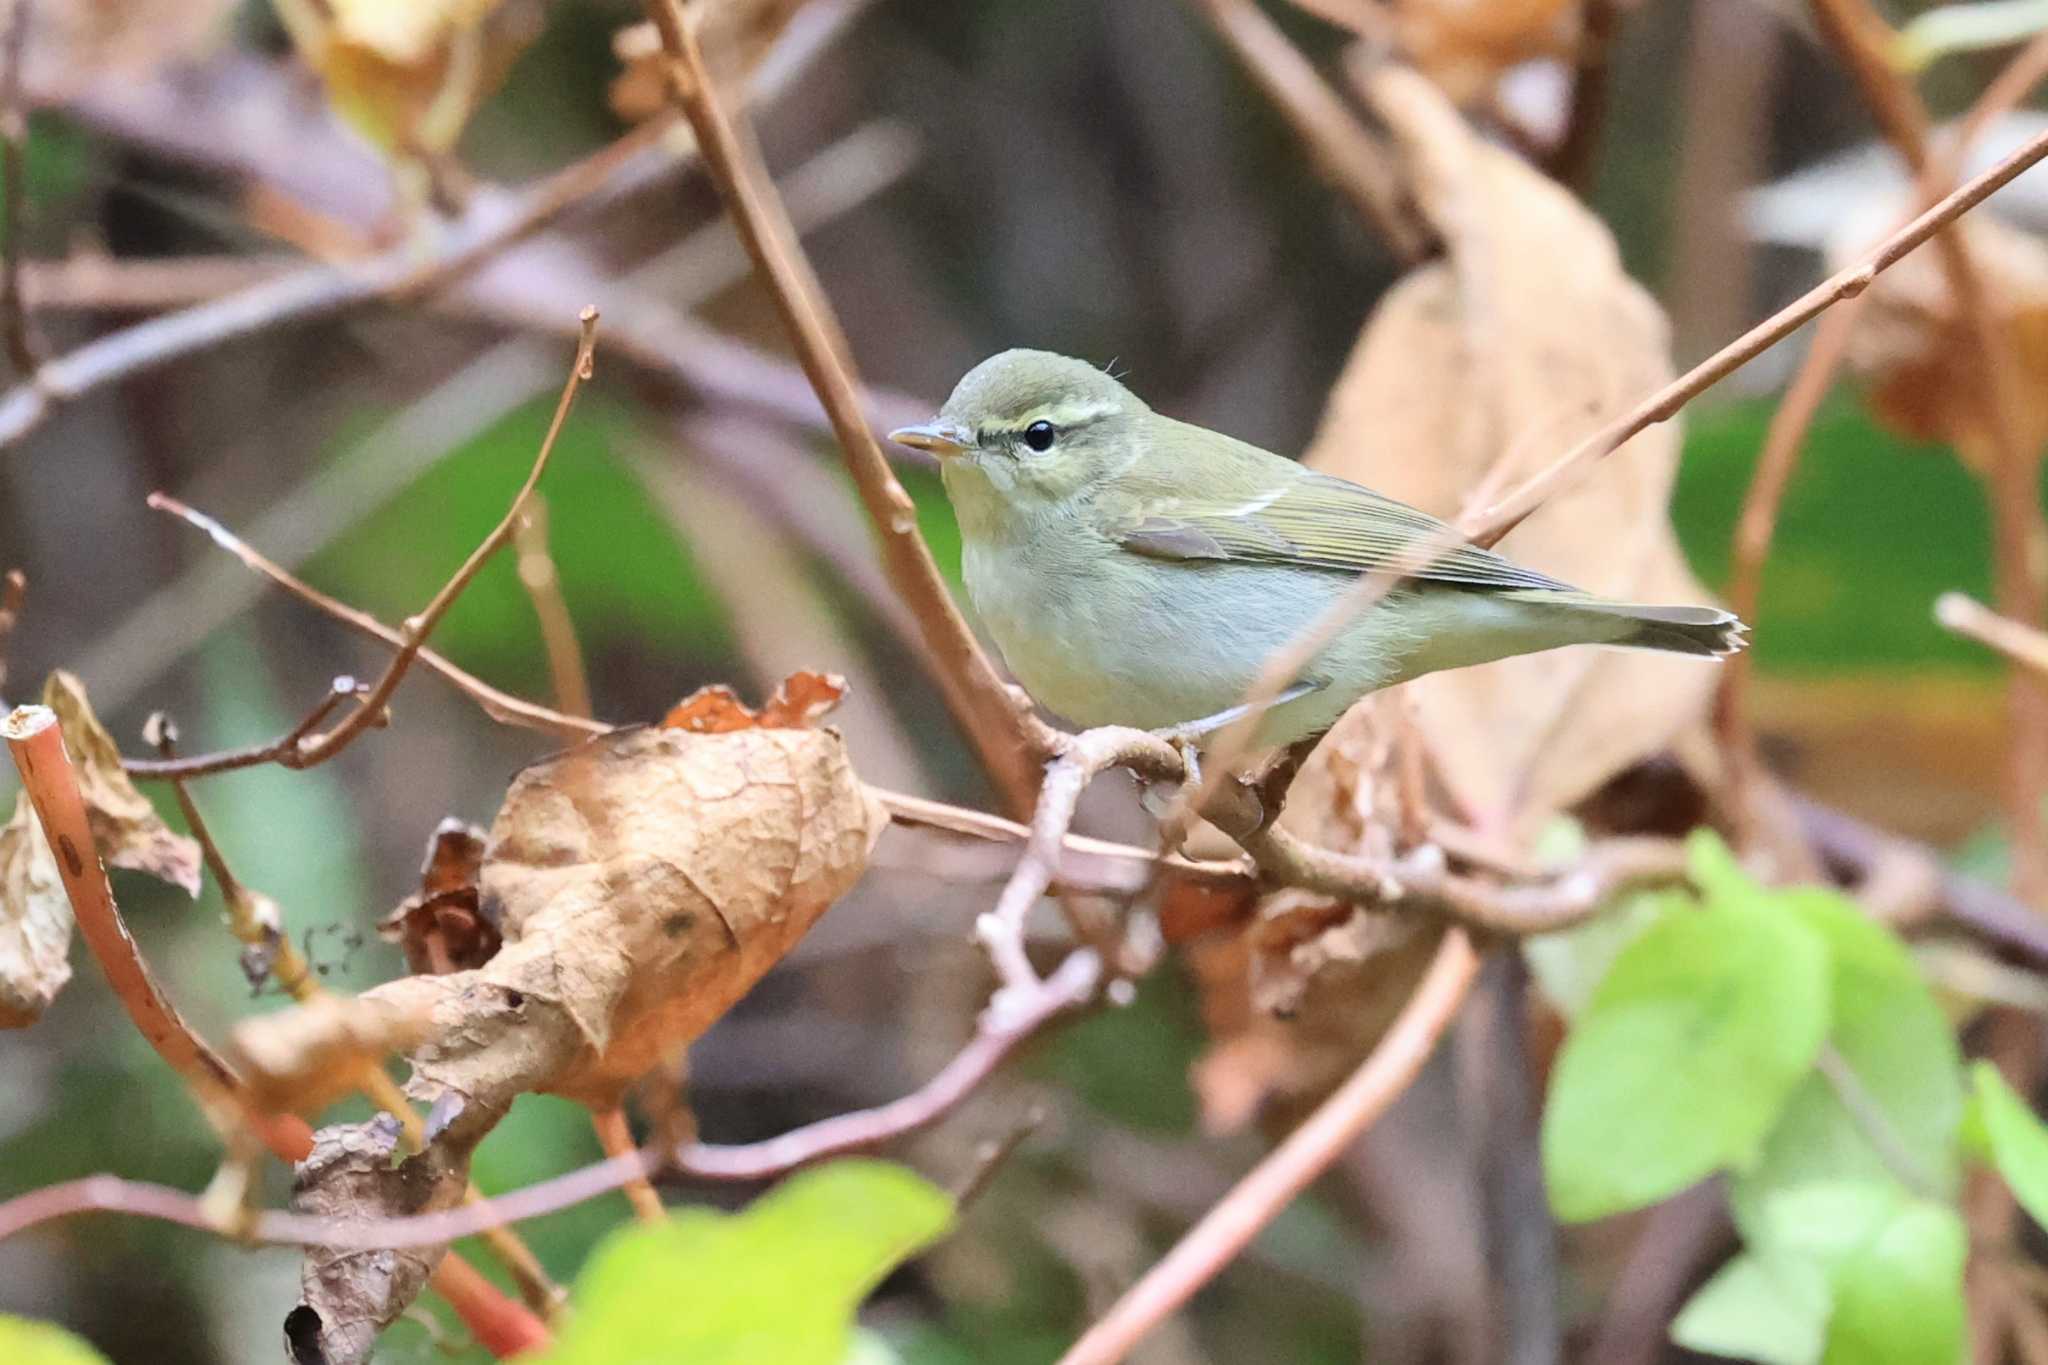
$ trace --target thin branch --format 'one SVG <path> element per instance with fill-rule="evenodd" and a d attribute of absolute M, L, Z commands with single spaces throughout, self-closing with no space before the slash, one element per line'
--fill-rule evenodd
<path fill-rule="evenodd" d="M 0 575 L 0 689 L 4 689 L 7 676 L 7 647 L 10 636 L 17 625 L 25 602 L 28 583 L 25 573 L 20 568 L 11 568 Z"/>
<path fill-rule="evenodd" d="M 1960 592 L 1948 592 L 1936 600 L 1934 613 L 1937 622 L 1950 631 L 1995 650 L 2011 661 L 2042 676 L 2048 676 L 2048 633 L 2000 614 Z"/>
<path fill-rule="evenodd" d="M 373 300 L 410 298 L 446 286 L 575 209 L 598 201 L 643 179 L 649 167 L 667 162 L 660 144 L 669 122 L 657 118 L 516 196 L 479 195 L 463 218 L 444 226 L 430 249 L 411 239 L 365 260 L 339 267 L 312 266 L 189 309 L 148 319 L 42 363 L 30 378 L 0 395 L 0 449 L 17 443 L 59 407 L 113 383 L 199 351 L 286 324 L 313 321 Z"/>
<path fill-rule="evenodd" d="M 18 706 L 0 726 L 52 851 L 80 932 L 132 1022 L 155 1051 L 191 1087 L 211 1119 L 242 1113 L 272 1151 L 287 1160 L 298 1160 L 312 1150 L 311 1130 L 297 1116 L 258 1114 L 244 1107 L 245 1089 L 239 1076 L 186 1022 L 156 982 L 119 913 L 89 825 L 85 803 L 54 712 L 40 705 Z"/>
<path fill-rule="evenodd" d="M 592 1109 L 591 1122 L 601 1148 L 607 1157 L 625 1157 L 636 1153 L 624 1107 L 614 1105 L 605 1109 Z M 645 1175 L 626 1179 L 623 1190 L 636 1216 L 643 1222 L 662 1223 L 667 1220 L 667 1211 L 659 1195 Z"/>
<path fill-rule="evenodd" d="M 1296 131 L 1323 177 L 1351 200 L 1404 266 L 1419 264 L 1441 248 L 1407 191 L 1391 150 L 1359 121 L 1310 63 L 1261 10 L 1247 0 L 1198 0 L 1198 5 L 1256 83 Z"/>
<path fill-rule="evenodd" d="M 1100 962 L 1089 950 L 1079 950 L 1050 977 L 1033 1013 L 995 1029 L 985 1023 L 965 1048 L 919 1090 L 883 1106 L 824 1120 L 761 1142 L 731 1146 L 689 1143 L 668 1154 L 652 1147 L 611 1158 L 478 1205 L 384 1220 L 339 1220 L 263 1211 L 252 1220 L 245 1240 L 260 1244 L 309 1245 L 364 1250 L 438 1245 L 494 1227 L 555 1213 L 622 1187 L 631 1179 L 668 1173 L 692 1179 L 748 1183 L 769 1180 L 828 1157 L 871 1148 L 918 1131 L 942 1119 L 1044 1027 L 1090 1002 L 1101 979 Z M 91 1211 L 117 1212 L 216 1231 L 196 1199 L 183 1191 L 101 1175 L 50 1186 L 0 1203 L 0 1242 L 36 1224 Z"/>
<path fill-rule="evenodd" d="M 396 649 L 404 647 L 404 634 L 362 611 L 319 591 L 261 554 L 214 519 L 165 494 L 152 493 L 147 505 L 178 517 L 208 534 L 216 544 L 241 560 L 245 565 L 311 606 L 365 636 Z M 482 681 L 423 645 L 417 655 L 419 663 L 445 678 L 500 723 L 537 729 L 572 738 L 605 731 L 609 727 L 513 696 Z"/>
<path fill-rule="evenodd" d="M 281 754 L 270 754 L 271 746 L 169 761 L 129 763 L 130 770 L 138 775 L 159 778 L 191 776 L 274 761 L 294 769 L 312 767 L 333 757 L 380 719 L 413 660 L 423 651 L 425 640 L 488 559 L 511 540 L 526 505 L 549 462 L 553 449 L 580 387 L 591 375 L 598 317 L 594 309 L 583 310 L 581 339 L 554 413 L 526 479 L 500 521 L 419 614 L 408 619 L 400 631 L 396 650 L 384 673 L 347 716 L 327 732 L 295 735 Z"/>
<path fill-rule="evenodd" d="M 1189 1301 L 1233 1259 L 1405 1091 L 1428 1058 L 1476 980 L 1480 959 L 1465 931 L 1451 927 L 1418 988 L 1386 1034 L 1352 1076 L 1223 1198 L 1062 1357 L 1059 1365 L 1110 1365 L 1124 1359 L 1148 1333 Z"/>
<path fill-rule="evenodd" d="M 562 593 L 560 579 L 549 545 L 546 501 L 536 495 L 514 530 L 517 575 L 533 606 L 540 629 L 557 706 L 568 714 L 586 718 L 592 715 L 591 696 L 582 651 L 577 639 L 573 619 Z"/>
<path fill-rule="evenodd" d="M 938 680 L 950 706 L 968 731 L 1006 802 L 1018 811 L 1029 807 L 1037 782 L 1036 763 L 1050 751 L 1045 732 L 1009 692 L 960 615 L 918 530 L 911 500 L 893 474 L 868 425 L 845 338 L 777 194 L 739 120 L 720 100 L 679 0 L 648 0 L 647 10 L 660 31 L 673 97 L 696 133 L 705 164 L 718 185 L 736 229 L 772 293 L 803 366 L 829 416 L 849 470 L 877 532 L 892 583 L 916 613 L 933 653 L 943 665 Z"/>
<path fill-rule="evenodd" d="M 26 192 L 27 123 L 23 107 L 22 78 L 27 37 L 32 21 L 34 0 L 7 0 L 4 33 L 0 33 L 0 338 L 19 376 L 34 375 L 39 363 L 23 301 L 21 284 L 22 226 Z"/>
<path fill-rule="evenodd" d="M 127 759 L 122 766 L 133 776 L 146 779 L 178 781 L 272 763 L 291 768 L 303 767 L 304 744 L 342 703 L 354 699 L 360 703 L 367 690 L 353 678 L 345 675 L 334 678 L 327 693 L 297 722 L 274 741 L 188 758 Z M 372 722 L 381 725 L 388 718 L 380 716 Z"/>

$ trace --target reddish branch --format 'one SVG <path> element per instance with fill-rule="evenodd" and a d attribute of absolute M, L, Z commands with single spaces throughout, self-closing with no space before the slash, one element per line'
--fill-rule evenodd
<path fill-rule="evenodd" d="M 1049 752 L 1045 731 L 1011 695 L 959 614 L 915 523 L 915 509 L 869 430 L 846 339 L 737 111 L 728 111 L 715 88 L 679 0 L 648 0 L 647 10 L 660 31 L 672 96 L 694 130 L 706 165 L 720 189 L 733 223 L 771 292 L 806 373 L 829 417 L 851 475 L 875 528 L 892 584 L 917 615 L 932 653 L 941 665 L 938 681 L 952 711 L 960 719 L 1007 802 L 1018 811 L 1029 809 L 1037 784 L 1037 763 Z"/>
<path fill-rule="evenodd" d="M 1223 1198 L 1061 1358 L 1061 1365 L 1110 1365 L 1125 1358 L 1150 1331 L 1183 1306 L 1235 1257 L 1401 1095 L 1423 1066 L 1476 980 L 1480 958 L 1464 930 L 1448 929 L 1430 968 L 1393 1025 L 1352 1076 Z"/>

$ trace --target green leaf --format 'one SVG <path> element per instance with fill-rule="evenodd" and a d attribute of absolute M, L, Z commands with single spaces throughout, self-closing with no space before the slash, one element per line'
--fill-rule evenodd
<path fill-rule="evenodd" d="M 1688 875 L 1705 900 L 1753 901 L 1771 894 L 1743 870 L 1732 851 L 1715 831 L 1705 826 L 1692 830 L 1686 841 Z"/>
<path fill-rule="evenodd" d="M 1956 1365 L 1965 1346 L 1964 1273 L 1968 1233 L 1954 1209 L 1924 1200 L 1908 1200 L 1886 1221 L 1871 1239 L 1838 1265 L 1833 1276 L 1835 1307 L 1829 1321 L 1825 1365 Z"/>
<path fill-rule="evenodd" d="M 1951 1195 L 1958 1181 L 1957 1136 L 1963 1105 L 1961 1059 L 1949 1023 L 1904 944 L 1844 897 L 1817 888 L 1776 893 L 1771 899 L 1825 942 L 1830 960 L 1830 1041 L 1878 1114 L 1895 1153 L 1880 1153 L 1866 1124 L 1849 1111 L 1833 1083 L 1816 1071 L 1796 1089 L 1756 1164 L 1737 1178 L 1730 1193 L 1742 1222 L 1760 1193 L 1818 1181 L 1898 1181 L 1893 1162 L 1905 1163 L 1922 1191 Z"/>
<path fill-rule="evenodd" d="M 106 1358 L 82 1338 L 52 1323 L 0 1313 L 0 1359 L 11 1365 L 106 1365 Z"/>
<path fill-rule="evenodd" d="M 1767 909 L 1756 896 L 1730 897 L 1695 912 L 1669 914 L 1621 953 L 1565 1042 L 1543 1117 L 1542 1152 L 1552 1207 L 1564 1221 L 1588 1220 L 1655 1202 L 1722 1168 L 1749 1163 L 1819 1050 L 1829 1019 L 1827 954 L 1819 936 L 1796 919 Z"/>
<path fill-rule="evenodd" d="M 576 1281 L 576 1313 L 552 1352 L 541 1359 L 553 1365 L 624 1365 L 685 1360 L 695 1365 L 842 1365 L 857 1346 L 852 1320 L 860 1303 L 893 1267 L 946 1232 L 954 1212 L 949 1196 L 908 1170 L 879 1160 L 843 1160 L 793 1176 L 737 1215 L 690 1209 L 661 1224 L 622 1229 L 599 1246 Z"/>
<path fill-rule="evenodd" d="M 1759 1362 L 1763 1365 L 1819 1365 L 1827 1344 L 1826 1331 L 1833 1298 L 1825 1273 L 1811 1261 L 1786 1257 L 1769 1263 L 1752 1253 L 1734 1257 L 1688 1301 L 1672 1325 L 1671 1340 L 1691 1350 Z"/>
<path fill-rule="evenodd" d="M 1973 1068 L 1974 1093 L 1970 1128 L 2020 1204 L 2037 1223 L 2048 1228 L 2048 1130 L 1990 1062 L 1978 1061 Z"/>
<path fill-rule="evenodd" d="M 1681 891 L 1661 890 L 1628 894 L 1573 927 L 1558 932 L 1524 937 L 1521 952 L 1543 994 L 1569 1019 L 1580 1015 L 1620 954 L 1644 932 L 1670 912 L 1688 912 L 1694 908 L 1692 898 Z"/>

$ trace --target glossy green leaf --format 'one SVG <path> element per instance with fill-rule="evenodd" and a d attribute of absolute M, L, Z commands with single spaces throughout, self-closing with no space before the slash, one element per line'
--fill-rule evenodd
<path fill-rule="evenodd" d="M 2048 1129 L 1990 1062 L 1980 1061 L 1973 1067 L 1974 1090 L 1970 1125 L 1977 1145 L 2006 1181 L 2016 1199 L 2036 1223 L 2048 1228 Z"/>
<path fill-rule="evenodd" d="M 1747 1252 L 1732 1259 L 1687 1302 L 1672 1325 L 1671 1340 L 1693 1351 L 1759 1362 L 1763 1365 L 1819 1365 L 1827 1345 L 1826 1331 L 1833 1298 L 1824 1272 L 1811 1261 L 1785 1257 L 1771 1264 Z"/>
<path fill-rule="evenodd" d="M 52 1323 L 0 1313 L 0 1360 L 12 1365 L 106 1365 L 106 1358 L 82 1338 Z"/>
<path fill-rule="evenodd" d="M 1622 951 L 1564 1044 L 1542 1121 L 1542 1152 L 1552 1207 L 1566 1221 L 1581 1221 L 1651 1204 L 1720 1169 L 1749 1162 L 1811 1065 L 1825 1034 L 1829 1017 L 1827 953 L 1820 937 L 1800 921 L 1776 912 L 1754 897 L 1727 897 L 1697 911 L 1670 913 Z"/>
<path fill-rule="evenodd" d="M 552 1365 L 631 1365 L 688 1360 L 693 1365 L 842 1365 L 857 1347 L 852 1325 L 858 1305 L 893 1267 L 944 1233 L 953 1218 L 951 1198 L 904 1167 L 871 1160 L 844 1160 L 793 1176 L 737 1215 L 689 1209 L 663 1224 L 622 1229 L 599 1246 L 576 1281 L 576 1314 L 545 1361 Z"/>

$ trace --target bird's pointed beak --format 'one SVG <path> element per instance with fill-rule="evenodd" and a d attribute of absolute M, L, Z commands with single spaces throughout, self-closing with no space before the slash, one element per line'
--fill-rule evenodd
<path fill-rule="evenodd" d="M 935 420 L 929 423 L 908 426 L 894 430 L 888 436 L 892 441 L 909 447 L 926 451 L 942 459 L 957 455 L 973 444 L 973 434 L 958 424 Z"/>

